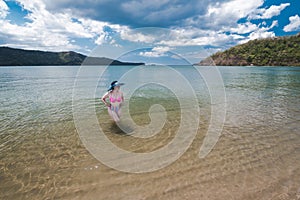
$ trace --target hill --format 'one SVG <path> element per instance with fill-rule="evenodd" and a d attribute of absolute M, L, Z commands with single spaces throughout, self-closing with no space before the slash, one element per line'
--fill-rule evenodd
<path fill-rule="evenodd" d="M 222 52 L 218 52 L 205 59 L 201 61 L 198 65 L 207 65 L 212 58 L 216 66 L 247 66 L 251 65 L 260 66 L 300 66 L 300 32 L 294 36 L 276 37 L 264 39 L 258 39 L 250 41 L 244 44 L 238 45 Z"/>
<path fill-rule="evenodd" d="M 18 49 L 7 47 L 0 47 L 0 66 L 37 66 L 68 65 L 81 65 L 87 56 L 82 54 L 71 51 L 65 52 L 51 52 L 32 50 L 28 50 Z M 84 64 L 87 65 L 144 65 L 144 63 L 138 63 L 122 62 L 120 61 L 102 57 L 89 57 Z"/>

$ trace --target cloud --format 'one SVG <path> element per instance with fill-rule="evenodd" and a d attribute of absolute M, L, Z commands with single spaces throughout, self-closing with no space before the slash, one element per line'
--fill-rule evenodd
<path fill-rule="evenodd" d="M 249 31 L 249 35 L 238 39 L 237 42 L 238 44 L 242 44 L 247 42 L 251 40 L 257 39 L 264 38 L 274 37 L 275 35 L 275 34 L 271 29 L 278 25 L 278 21 L 276 20 L 274 20 L 270 26 L 267 26 L 267 23 L 264 21 L 257 25 L 257 28 L 252 30 L 250 33 Z"/>
<path fill-rule="evenodd" d="M 198 61 L 208 57 L 209 56 L 217 52 L 223 50 L 220 48 L 207 48 L 205 49 L 200 49 L 196 51 L 193 51 L 181 54 L 182 57 L 186 59 L 195 59 L 195 57 Z"/>
<path fill-rule="evenodd" d="M 164 53 L 169 51 L 173 49 L 167 46 L 158 46 L 156 48 L 155 46 L 152 50 L 152 51 L 161 52 L 159 53 Z"/>
<path fill-rule="evenodd" d="M 290 3 L 283 3 L 278 6 L 276 5 L 269 6 L 271 7 L 267 9 L 263 8 L 264 9 L 258 9 L 254 14 L 249 16 L 249 19 L 271 19 L 272 17 L 280 15 L 281 11 L 285 9 L 286 7 L 290 6 Z"/>
<path fill-rule="evenodd" d="M 265 27 L 258 29 L 257 30 L 252 32 L 246 37 L 243 37 L 245 38 L 238 41 L 237 42 L 238 44 L 242 44 L 247 42 L 251 40 L 265 38 L 275 37 L 275 33 L 272 31 L 270 31 L 270 30 L 272 26 L 272 25 L 269 27 Z"/>
<path fill-rule="evenodd" d="M 50 0 L 52 1 L 43 0 L 47 8 L 48 9 L 54 12 L 63 12 L 66 10 L 71 10 L 74 15 L 85 18 L 88 18 L 99 21 L 107 22 L 111 24 L 118 24 L 128 26 L 132 28 L 143 27 L 162 27 L 169 28 L 169 27 L 181 24 L 187 18 L 205 14 L 208 4 L 219 1 L 217 0 L 191 0 L 187 2 L 183 0 L 178 0 L 174 1 L 170 0 L 154 0 L 150 1 L 146 0 L 98 0 L 99 1 L 91 0 Z"/>
<path fill-rule="evenodd" d="M 270 28 L 270 29 L 276 27 L 274 26 L 278 26 L 278 20 L 274 20 L 271 25 Z"/>
<path fill-rule="evenodd" d="M 228 29 L 231 31 L 229 32 L 240 34 L 244 34 L 252 32 L 260 28 L 257 25 L 250 22 L 245 22 L 247 23 L 239 24 L 238 23 L 237 27 L 235 27 Z"/>
<path fill-rule="evenodd" d="M 120 35 L 121 39 L 126 40 L 133 42 L 151 43 L 152 43 L 158 38 L 155 36 L 159 36 L 156 34 L 150 34 L 154 31 L 150 29 L 133 29 L 125 28 L 124 29 L 120 31 Z M 148 30 L 150 31 L 148 32 L 147 30 Z"/>
<path fill-rule="evenodd" d="M 6 3 L 2 0 L 0 0 L 0 20 L 2 17 L 2 19 L 6 17 L 8 13 L 8 9 L 9 9 Z"/>
<path fill-rule="evenodd" d="M 249 40 L 252 40 L 261 38 L 265 38 L 274 37 L 275 35 L 275 33 L 271 31 L 269 31 L 262 29 L 257 30 L 259 31 L 252 32 L 249 36 Z"/>
<path fill-rule="evenodd" d="M 68 13 L 52 13 L 47 10 L 45 6 L 41 0 L 18 0 L 25 10 L 31 11 L 30 12 L 27 17 L 31 22 L 25 24 L 33 29 L 37 29 L 40 31 L 54 31 L 55 33 L 59 33 L 75 37 L 92 38 L 93 34 L 83 27 L 81 23 L 72 20 L 72 16 Z"/>
<path fill-rule="evenodd" d="M 69 39 L 66 35 L 52 32 L 48 32 L 37 29 L 31 29 L 31 26 L 20 26 L 13 24 L 8 23 L 10 22 L 5 21 L 1 21 L 0 24 L 1 28 L 0 33 L 0 37 L 6 42 L 1 46 L 9 46 L 19 48 L 29 49 L 50 50 L 57 51 L 62 50 L 70 50 L 79 49 L 80 47 L 75 45 L 71 43 Z"/>
<path fill-rule="evenodd" d="M 161 40 L 157 43 L 161 45 L 174 46 L 207 46 L 205 45 L 214 46 L 225 46 L 231 43 L 235 41 L 233 40 L 243 37 L 236 34 L 227 34 L 223 32 L 220 32 L 212 30 L 204 30 L 197 28 L 192 28 L 188 29 L 182 28 L 178 28 L 174 30 L 170 30 L 170 34 L 164 38 L 161 39 Z"/>
<path fill-rule="evenodd" d="M 193 28 L 180 27 L 171 29 L 157 28 L 148 28 L 132 29 L 126 28 L 128 29 L 123 29 L 120 33 L 121 39 L 137 43 L 143 43 L 149 45 L 147 46 L 152 46 L 156 45 L 161 46 L 167 46 L 171 47 L 176 46 L 190 46 L 213 45 L 220 45 L 227 41 L 232 41 L 236 38 L 241 37 L 236 34 L 227 35 L 227 34 L 221 32 L 217 32 L 212 30 L 203 30 L 199 28 Z"/>
<path fill-rule="evenodd" d="M 171 50 L 173 49 L 167 46 L 158 46 L 153 48 L 152 47 L 151 51 L 147 51 L 141 52 L 139 54 L 140 56 L 149 57 L 158 57 L 167 56 L 167 54 L 166 53 Z"/>
<path fill-rule="evenodd" d="M 0 46 L 9 46 L 18 48 L 33 49 L 58 51 L 65 50 L 81 50 L 81 47 L 75 44 L 77 38 L 93 39 L 96 45 L 102 44 L 109 37 L 105 29 L 109 28 L 119 30 L 122 28 L 118 25 L 114 25 L 89 19 L 79 18 L 73 17 L 71 12 L 57 13 L 52 13 L 47 10 L 45 5 L 42 0 L 18 0 L 18 2 L 28 13 L 26 17 L 28 21 L 22 25 L 18 25 L 5 19 L 6 15 L 2 14 L 2 10 L 8 11 L 8 7 L 3 4 L 4 2 L 0 0 L 1 9 L 1 15 L 5 17 L 0 20 L 0 40 L 5 41 L 5 43 Z"/>
<path fill-rule="evenodd" d="M 263 0 L 231 0 L 233 1 L 228 1 L 221 3 L 218 2 L 216 3 L 209 4 L 208 7 L 206 14 L 202 16 L 198 16 L 197 18 L 189 19 L 187 19 L 187 24 L 194 25 L 198 26 L 199 27 L 203 26 L 207 28 L 214 29 L 220 29 L 220 27 L 228 27 L 234 25 L 236 25 L 238 20 L 242 18 L 246 17 L 253 12 L 260 6 L 263 4 Z"/>
<path fill-rule="evenodd" d="M 117 32 L 121 32 L 128 29 L 126 26 L 122 26 L 94 20 L 90 19 L 79 18 L 78 20 L 81 24 L 84 29 L 85 30 L 90 34 L 93 36 L 90 38 L 94 39 L 94 43 L 98 45 L 101 45 L 105 43 L 114 43 L 113 38 L 109 35 L 112 33 Z"/>
<path fill-rule="evenodd" d="M 290 23 L 289 24 L 285 26 L 283 30 L 286 32 L 296 31 L 300 31 L 300 17 L 297 15 L 293 16 L 290 16 L 289 19 Z"/>
<path fill-rule="evenodd" d="M 5 43 L 0 45 L 4 46 L 21 47 L 27 49 L 54 50 L 56 51 L 60 49 L 69 50 L 79 49 L 80 47 L 72 43 L 72 41 L 68 36 L 85 37 L 91 37 L 91 35 L 82 29 L 82 28 L 78 22 L 72 22 L 71 16 L 64 14 L 60 14 L 54 15 L 47 11 L 44 5 L 41 1 L 37 0 L 21 0 L 17 2 L 19 2 L 23 9 L 30 11 L 28 15 L 26 16 L 29 21 L 22 25 L 18 25 L 11 22 L 5 19 L 0 20 L 0 24 L 1 28 L 0 33 L 0 37 Z"/>

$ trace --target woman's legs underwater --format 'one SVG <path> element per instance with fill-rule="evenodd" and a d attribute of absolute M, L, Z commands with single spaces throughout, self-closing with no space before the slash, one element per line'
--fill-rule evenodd
<path fill-rule="evenodd" d="M 120 113 L 121 113 L 119 108 L 117 111 L 113 110 L 110 108 L 108 108 L 108 112 L 111 117 L 115 122 L 119 122 L 120 120 Z"/>

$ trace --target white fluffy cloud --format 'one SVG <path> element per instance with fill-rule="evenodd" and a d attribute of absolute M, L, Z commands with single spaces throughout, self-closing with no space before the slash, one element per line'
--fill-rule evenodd
<path fill-rule="evenodd" d="M 140 56 L 149 57 L 159 57 L 166 56 L 166 52 L 170 51 L 173 49 L 167 46 L 158 46 L 151 49 L 153 50 L 150 51 L 140 52 L 139 54 Z"/>
<path fill-rule="evenodd" d="M 278 20 L 274 20 L 276 21 L 273 21 L 270 28 L 274 28 L 272 27 L 278 26 Z"/>
<path fill-rule="evenodd" d="M 81 50 L 81 47 L 75 44 L 74 38 L 80 38 L 93 39 L 96 44 L 102 44 L 106 38 L 106 34 L 103 27 L 110 27 L 117 30 L 122 28 L 118 25 L 111 25 L 107 23 L 97 21 L 88 19 L 74 18 L 70 12 L 58 13 L 52 13 L 47 10 L 45 5 L 42 0 L 18 0 L 18 3 L 26 10 L 30 12 L 26 17 L 28 22 L 20 26 L 4 19 L 9 11 L 6 3 L 0 0 L 0 17 L 3 17 L 0 20 L 0 37 L 6 36 L 3 40 L 6 42 L 0 46 L 9 46 L 18 48 L 33 49 L 58 51 L 65 50 Z"/>
<path fill-rule="evenodd" d="M 127 28 L 122 29 L 124 30 L 120 30 L 120 35 L 121 39 L 126 40 L 133 42 L 151 43 L 152 43 L 157 39 L 155 35 L 151 34 L 148 33 L 148 34 L 144 31 L 142 31 L 147 29 L 140 30 L 138 29 L 134 30 Z"/>
<path fill-rule="evenodd" d="M 227 2 L 221 3 L 217 3 L 209 6 L 208 9 L 207 13 L 204 17 L 205 22 L 206 21 L 210 21 L 211 25 L 214 26 L 219 27 L 223 25 L 224 26 L 230 26 L 234 24 L 237 24 L 237 21 L 242 18 L 247 17 L 250 13 L 254 12 L 257 8 L 263 4 L 263 0 L 233 0 Z"/>
<path fill-rule="evenodd" d="M 237 44 L 242 44 L 247 42 L 251 40 L 263 38 L 266 38 L 275 37 L 275 33 L 272 31 L 270 31 L 271 27 L 276 25 L 277 20 L 276 22 L 275 20 L 275 23 L 274 21 L 270 27 L 263 27 L 256 30 L 250 33 L 249 36 L 245 37 L 237 42 L 239 43 Z"/>
<path fill-rule="evenodd" d="M 286 25 L 283 30 L 286 32 L 296 31 L 300 31 L 300 17 L 297 15 L 289 17 L 290 24 Z"/>
<path fill-rule="evenodd" d="M 273 5 L 269 7 L 271 8 L 265 9 L 266 8 L 260 9 L 259 8 L 256 12 L 249 16 L 250 19 L 271 19 L 272 17 L 280 15 L 281 11 L 285 9 L 286 7 L 290 6 L 290 3 L 283 3 L 279 5 Z"/>
<path fill-rule="evenodd" d="M 250 13 L 254 11 L 255 9 L 261 5 L 262 5 L 263 1 L 261 0 L 255 0 L 251 1 L 247 0 L 232 0 L 234 1 L 230 1 L 222 3 L 218 3 L 214 6 L 210 6 L 208 9 L 208 16 L 213 16 L 211 15 L 220 16 L 232 16 L 235 18 L 232 20 L 236 20 L 245 17 Z M 229 19 L 224 19 L 227 20 Z"/>
<path fill-rule="evenodd" d="M 180 28 L 169 29 L 155 28 L 149 28 L 133 29 L 135 30 L 129 29 L 124 29 L 120 32 L 122 40 L 127 40 L 132 42 L 149 44 L 147 45 L 151 46 L 155 45 L 162 46 L 167 46 L 171 47 L 180 46 L 190 46 L 213 45 L 221 45 L 229 41 L 236 39 L 241 36 L 234 34 L 228 35 L 224 33 L 211 30 L 203 30 L 199 28 L 193 28 L 189 27 L 189 28 L 182 27 Z"/>
<path fill-rule="evenodd" d="M 44 5 L 41 1 L 37 0 L 20 0 L 18 1 L 22 6 L 22 7 L 30 12 L 27 17 L 29 21 L 22 25 L 18 25 L 4 19 L 0 20 L 1 29 L 0 32 L 1 34 L 6 36 L 6 43 L 1 45 L 7 46 L 18 47 L 34 49 L 49 50 L 57 50 L 61 49 L 70 50 L 79 49 L 79 46 L 74 45 L 71 41 L 68 34 L 75 35 L 79 37 L 92 37 L 87 35 L 81 28 L 78 23 L 74 23 L 71 21 L 71 17 L 66 14 L 60 14 L 54 15 L 50 13 L 46 10 Z"/>
<path fill-rule="evenodd" d="M 253 32 L 249 35 L 249 40 L 252 40 L 260 38 L 265 38 L 274 37 L 275 35 L 275 33 L 270 31 L 265 31 L 267 30 L 260 29 L 260 30 Z"/>
<path fill-rule="evenodd" d="M 244 34 L 252 32 L 260 28 L 255 24 L 250 23 L 252 22 L 245 22 L 247 23 L 239 24 L 238 23 L 237 27 L 235 27 L 228 29 L 231 31 L 229 32 L 240 34 Z"/>
<path fill-rule="evenodd" d="M 5 18 L 7 16 L 8 12 L 8 7 L 6 3 L 2 0 L 0 0 L 0 19 L 3 18 Z"/>

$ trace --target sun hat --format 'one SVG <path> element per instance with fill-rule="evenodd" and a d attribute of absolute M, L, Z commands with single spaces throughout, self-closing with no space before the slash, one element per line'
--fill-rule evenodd
<path fill-rule="evenodd" d="M 123 83 L 121 83 L 117 81 L 113 81 L 110 86 L 108 90 L 109 91 L 113 90 L 116 86 L 121 86 L 125 84 Z"/>

